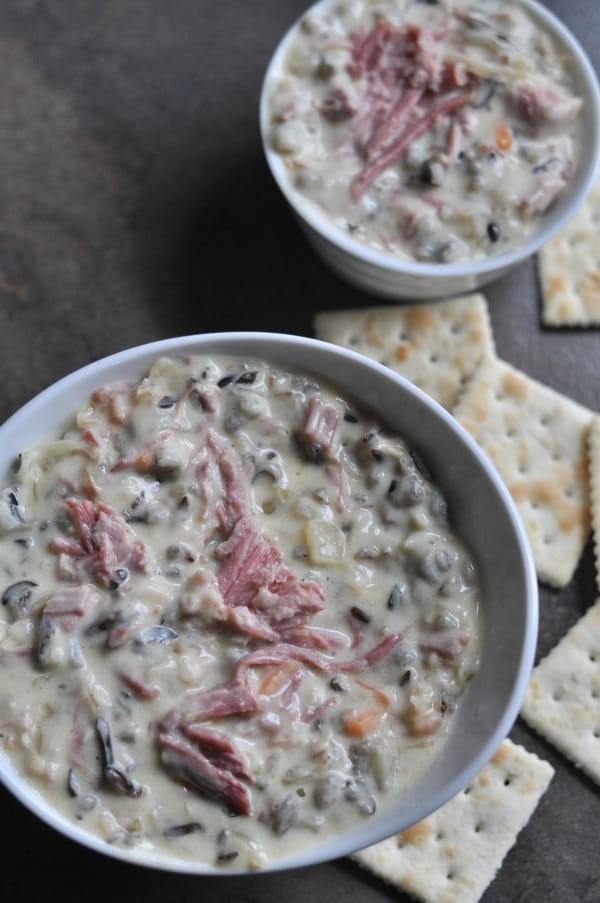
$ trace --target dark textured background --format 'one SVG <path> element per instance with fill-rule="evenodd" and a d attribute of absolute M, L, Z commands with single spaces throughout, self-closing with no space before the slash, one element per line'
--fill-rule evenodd
<path fill-rule="evenodd" d="M 372 299 L 343 285 L 312 255 L 280 198 L 262 160 L 257 127 L 257 104 L 262 74 L 278 38 L 307 5 L 297 0 L 17 0 L 1 0 L 0 13 L 0 421 L 44 387 L 75 368 L 119 349 L 162 337 L 221 329 L 265 329 L 310 334 L 312 315 L 317 309 L 368 305 Z M 2 834 L 1 899 L 170 903 L 261 903 L 342 900 L 346 903 L 374 903 L 399 899 L 398 894 L 345 860 L 299 872 L 208 880 L 146 871 L 115 862 L 78 847 L 46 828 L 0 788 Z M 520 722 L 511 736 L 555 765 L 557 776 L 484 898 L 485 903 L 597 903 L 600 899 L 600 794 L 598 788 Z M 530 261 L 487 291 L 499 355 L 595 410 L 600 410 L 600 336 L 598 330 L 546 330 L 541 327 L 534 265 Z M 590 543 L 572 584 L 560 593 L 542 588 L 539 657 L 548 651 L 595 598 L 593 557 Z M 600 5 L 597 0 L 553 0 L 546 4 L 568 22 L 599 67 Z"/>

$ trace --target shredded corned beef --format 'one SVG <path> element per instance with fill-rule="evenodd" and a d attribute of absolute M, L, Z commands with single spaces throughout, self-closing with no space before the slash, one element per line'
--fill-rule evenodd
<path fill-rule="evenodd" d="M 121 517 L 115 514 L 113 510 L 101 503 L 97 504 L 90 501 L 71 498 L 66 501 L 79 539 L 75 540 L 57 536 L 50 544 L 50 549 L 59 555 L 59 567 L 63 575 L 75 579 L 91 579 L 102 585 L 106 585 L 114 572 L 119 568 L 126 568 L 133 571 L 144 571 L 148 565 L 145 547 Z"/>

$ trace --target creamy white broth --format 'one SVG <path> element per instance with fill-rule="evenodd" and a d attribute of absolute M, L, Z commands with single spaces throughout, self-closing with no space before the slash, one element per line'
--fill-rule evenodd
<path fill-rule="evenodd" d="M 511 0 L 444 0 L 434 3 L 406 0 L 332 2 L 308 13 L 296 29 L 269 87 L 269 142 L 286 164 L 291 185 L 304 199 L 344 233 L 378 251 L 424 262 L 450 263 L 510 251 L 529 235 L 571 179 L 579 155 L 581 101 L 574 93 L 569 59 L 552 41 L 539 22 Z"/>
<path fill-rule="evenodd" d="M 444 500 L 416 456 L 348 398 L 308 377 L 253 360 L 192 358 L 158 360 L 142 381 L 99 389 L 59 434 L 20 455 L 0 498 L 0 572 L 3 582 L 0 615 L 0 741 L 18 768 L 57 808 L 106 841 L 233 867 L 256 867 L 368 817 L 397 798 L 432 764 L 478 661 L 480 593 L 474 563 L 450 524 Z"/>

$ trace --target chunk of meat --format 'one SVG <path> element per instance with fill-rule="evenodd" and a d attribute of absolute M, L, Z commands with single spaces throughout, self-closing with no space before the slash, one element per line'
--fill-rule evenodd
<path fill-rule="evenodd" d="M 213 430 L 209 429 L 204 443 L 198 450 L 190 461 L 190 467 L 197 481 L 203 503 L 200 517 L 204 526 L 205 540 L 209 539 L 216 530 L 220 529 L 226 538 L 230 535 L 237 522 L 248 511 L 247 486 L 241 461 L 231 446 Z"/>
<path fill-rule="evenodd" d="M 248 764 L 234 742 L 226 733 L 205 727 L 199 724 L 184 726 L 183 731 L 187 738 L 193 741 L 199 750 L 212 764 L 218 768 L 227 770 L 237 777 L 252 781 L 252 777 L 249 771 Z"/>
<path fill-rule="evenodd" d="M 395 136 L 400 128 L 404 124 L 423 96 L 423 91 L 413 89 L 401 93 L 399 98 L 392 107 L 389 113 L 370 137 L 365 149 L 367 158 L 371 158 L 389 143 Z"/>
<path fill-rule="evenodd" d="M 63 573 L 73 579 L 93 579 L 101 585 L 107 585 L 111 576 L 119 567 L 135 571 L 143 571 L 147 569 L 148 563 L 145 547 L 126 523 L 107 506 L 89 501 L 71 498 L 66 500 L 79 540 L 57 537 L 50 544 L 51 550 L 60 555 Z M 69 563 L 64 561 L 65 556 L 74 560 Z"/>
<path fill-rule="evenodd" d="M 435 653 L 445 660 L 451 660 L 459 656 L 470 639 L 466 633 L 457 631 L 453 632 L 443 632 L 441 631 L 423 636 L 419 644 L 420 647 L 423 651 Z"/>
<path fill-rule="evenodd" d="M 47 598 L 42 611 L 42 622 L 52 618 L 52 623 L 59 624 L 68 632 L 72 631 L 79 618 L 83 617 L 96 602 L 98 597 L 96 589 L 90 585 L 80 585 L 82 586 L 60 588 L 51 592 Z"/>
<path fill-rule="evenodd" d="M 508 94 L 508 99 L 517 114 L 526 125 L 535 133 L 542 131 L 552 131 L 562 129 L 576 118 L 580 111 L 583 104 L 582 99 L 568 95 L 554 89 L 528 83 L 520 83 L 511 88 Z"/>
<path fill-rule="evenodd" d="M 243 657 L 236 665 L 234 672 L 235 677 L 240 681 L 244 681 L 249 670 L 253 667 L 277 664 L 289 661 L 300 661 L 318 670 L 328 672 L 352 672 L 365 670 L 390 654 L 400 640 L 400 635 L 391 634 L 379 644 L 367 653 L 350 660 L 342 661 L 327 657 L 318 652 L 305 648 L 283 643 L 271 648 L 257 650 Z"/>
<path fill-rule="evenodd" d="M 116 425 L 121 425 L 126 422 L 132 408 L 132 399 L 133 393 L 136 387 L 136 383 L 132 382 L 122 387 L 101 387 L 94 392 L 92 396 L 92 401 L 107 411 L 110 421 Z"/>
<path fill-rule="evenodd" d="M 227 621 L 234 629 L 243 634 L 254 639 L 263 640 L 269 642 L 276 642 L 280 639 L 278 633 L 270 626 L 266 620 L 257 613 L 245 606 L 230 607 L 227 612 Z"/>
<path fill-rule="evenodd" d="M 232 448 L 211 429 L 208 434 L 207 443 L 217 458 L 224 491 L 223 497 L 218 502 L 216 511 L 220 526 L 225 536 L 229 536 L 237 522 L 248 511 L 247 490 L 247 482 L 244 477 L 241 461 Z"/>
<path fill-rule="evenodd" d="M 306 625 L 293 625 L 286 627 L 278 628 L 278 638 L 286 643 L 307 648 L 328 651 L 349 646 L 351 641 L 343 632 L 331 629 L 313 627 Z"/>
<path fill-rule="evenodd" d="M 166 731 L 180 726 L 227 716 L 234 714 L 242 714 L 255 712 L 260 708 L 257 700 L 244 681 L 237 679 L 233 680 L 208 690 L 191 691 L 186 694 L 180 703 L 168 712 L 161 722 L 161 728 Z"/>
<path fill-rule="evenodd" d="M 312 396 L 308 404 L 305 423 L 297 435 L 306 447 L 310 450 L 309 457 L 316 460 L 330 454 L 339 420 L 339 414 L 335 407 L 324 402 L 316 396 Z"/>
<path fill-rule="evenodd" d="M 411 123 L 390 143 L 374 157 L 352 182 L 351 191 L 351 196 L 354 201 L 358 201 L 379 175 L 395 162 L 412 142 L 429 130 L 434 123 L 442 116 L 446 116 L 473 100 L 473 92 L 463 92 L 441 101 L 429 109 L 422 117 Z"/>
<path fill-rule="evenodd" d="M 233 814 L 251 815 L 252 811 L 251 800 L 248 790 L 229 770 L 217 767 L 198 749 L 189 742 L 172 733 L 162 733 L 159 737 L 159 746 L 162 763 L 175 779 L 185 785 L 191 787 L 210 799 L 222 804 Z"/>
<path fill-rule="evenodd" d="M 133 675 L 122 671 L 119 676 L 129 689 L 140 699 L 154 699 L 160 695 L 160 689 L 159 687 Z"/>
<path fill-rule="evenodd" d="M 520 206 L 524 213 L 531 215 L 544 213 L 550 206 L 566 185 L 566 181 L 561 175 L 549 175 L 544 178 L 527 197 L 524 198 Z"/>
<path fill-rule="evenodd" d="M 412 24 L 399 28 L 387 20 L 382 20 L 376 24 L 366 36 L 357 33 L 353 38 L 352 59 L 348 70 L 352 77 L 357 78 L 368 75 L 387 86 L 394 86 L 400 83 L 408 87 L 437 92 L 440 88 L 443 68 L 440 40 L 441 36 L 428 29 Z"/>
<path fill-rule="evenodd" d="M 249 604 L 261 586 L 269 584 L 275 577 L 278 567 L 281 563 L 281 555 L 274 545 L 260 536 L 256 527 L 248 516 L 238 521 L 229 540 L 221 544 L 217 551 L 218 556 L 224 560 L 218 579 L 219 588 L 226 604 L 232 606 Z"/>
<path fill-rule="evenodd" d="M 97 599 L 98 595 L 94 587 L 90 585 L 81 585 L 83 586 L 61 588 L 55 590 L 48 596 L 43 609 L 43 616 L 66 617 L 82 617 Z"/>
<path fill-rule="evenodd" d="M 281 553 L 272 541 L 260 534 L 250 517 L 243 517 L 237 523 L 230 538 L 219 546 L 217 553 L 224 561 L 218 580 L 218 585 L 226 605 L 235 607 L 243 605 L 266 614 L 270 626 L 302 612 L 315 612 L 321 610 L 325 603 L 325 590 L 321 585 L 311 581 L 299 581 L 283 563 Z"/>

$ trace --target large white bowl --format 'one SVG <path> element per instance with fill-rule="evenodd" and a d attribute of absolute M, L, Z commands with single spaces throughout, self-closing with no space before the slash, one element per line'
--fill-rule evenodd
<path fill-rule="evenodd" d="M 451 264 L 436 263 L 432 264 L 402 260 L 377 252 L 349 236 L 330 222 L 315 204 L 303 197 L 291 184 L 284 158 L 271 147 L 268 94 L 271 80 L 280 73 L 286 53 L 297 32 L 301 19 L 294 23 L 279 44 L 267 68 L 261 93 L 259 114 L 263 149 L 272 174 L 310 242 L 322 259 L 338 274 L 356 286 L 381 297 L 393 299 L 433 299 L 471 292 L 496 279 L 533 254 L 566 224 L 572 217 L 590 190 L 600 164 L 600 92 L 595 71 L 579 42 L 557 17 L 535 0 L 518 0 L 554 39 L 559 51 L 572 60 L 574 90 L 583 100 L 581 119 L 582 144 L 579 159 L 573 177 L 550 210 L 543 216 L 529 238 L 511 252 L 474 261 Z M 337 0 L 321 0 L 303 14 L 333 4 Z"/>
<path fill-rule="evenodd" d="M 313 846 L 269 863 L 267 871 L 303 866 L 338 857 L 374 843 L 417 822 L 459 792 L 490 759 L 516 719 L 533 662 L 537 636 L 537 582 L 529 546 L 519 515 L 500 477 L 474 441 L 443 408 L 403 378 L 352 351 L 307 338 L 265 333 L 220 333 L 170 339 L 124 351 L 80 369 L 42 392 L 0 427 L 0 473 L 5 474 L 18 453 L 58 427 L 98 386 L 119 380 L 139 378 L 159 355 L 220 354 L 256 357 L 312 373 L 334 384 L 376 413 L 393 430 L 405 438 L 422 457 L 447 500 L 452 521 L 477 561 L 483 589 L 483 629 L 481 667 L 467 690 L 443 748 L 431 768 L 403 797 L 362 823 L 324 841 L 316 835 Z M 136 849 L 116 849 L 59 813 L 16 771 L 6 753 L 0 750 L 0 779 L 30 810 L 68 837 L 105 854 L 142 865 L 197 874 L 231 874 L 235 871 Z"/>

